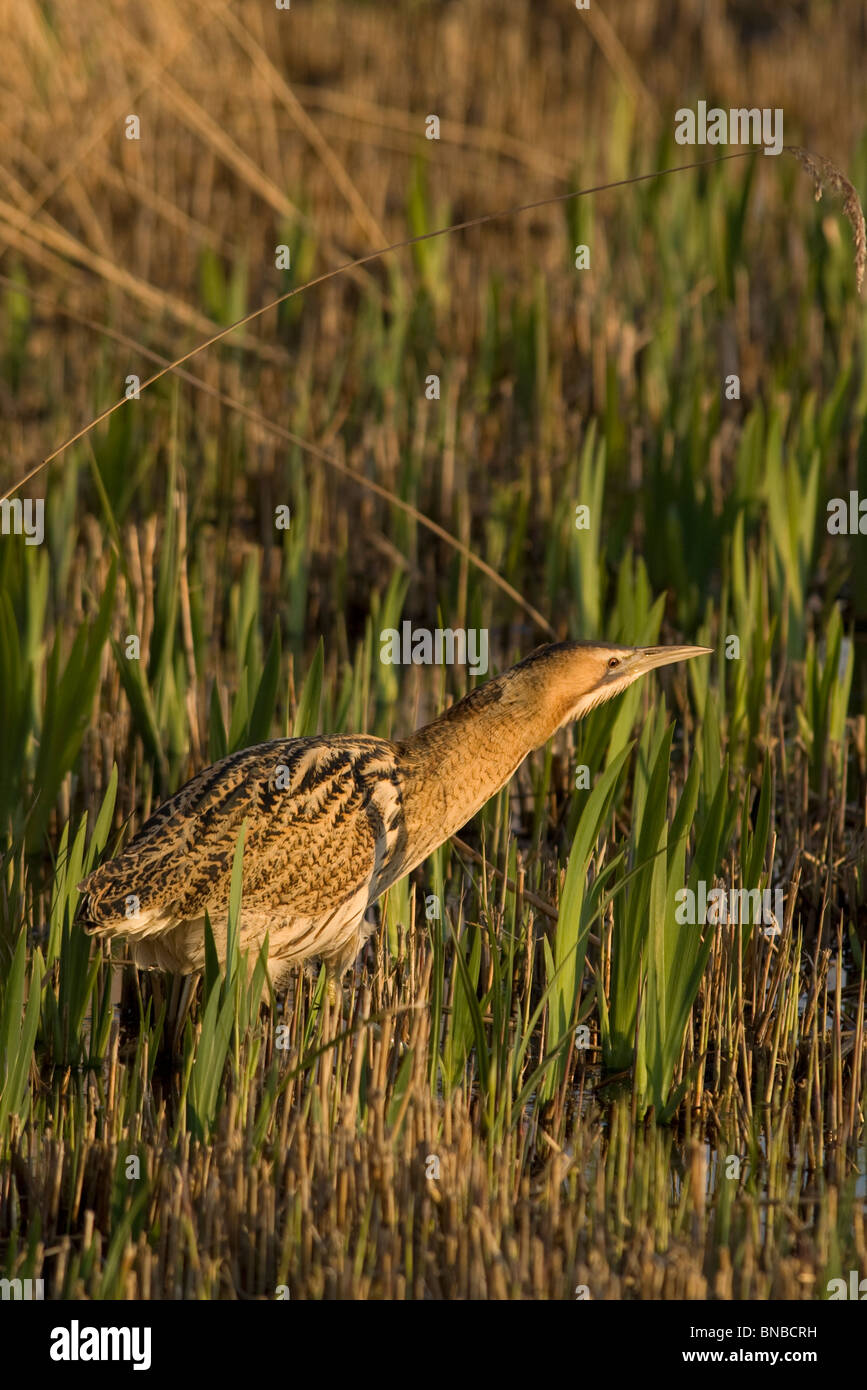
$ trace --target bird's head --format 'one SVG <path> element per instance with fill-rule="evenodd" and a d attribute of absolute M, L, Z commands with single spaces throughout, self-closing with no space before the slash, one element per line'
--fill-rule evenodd
<path fill-rule="evenodd" d="M 555 728 L 581 718 L 598 705 L 621 693 L 634 682 L 655 668 L 711 653 L 713 649 L 699 646 L 674 646 L 630 647 L 600 642 L 578 641 L 555 644 L 538 649 L 522 664 L 531 678 L 538 677 L 540 688 L 551 702 L 552 722 Z"/>

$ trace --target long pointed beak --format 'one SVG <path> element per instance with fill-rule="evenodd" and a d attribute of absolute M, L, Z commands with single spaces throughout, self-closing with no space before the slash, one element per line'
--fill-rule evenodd
<path fill-rule="evenodd" d="M 624 664 L 632 675 L 640 676 L 655 668 L 685 660 L 704 654 L 712 654 L 714 649 L 700 646 L 657 646 L 645 648 L 637 648 Z"/>

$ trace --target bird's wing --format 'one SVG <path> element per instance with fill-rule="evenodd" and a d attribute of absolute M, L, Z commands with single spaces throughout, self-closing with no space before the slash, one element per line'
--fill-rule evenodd
<path fill-rule="evenodd" d="M 236 844 L 245 820 L 242 906 L 310 919 L 331 911 L 377 879 L 381 867 L 399 841 L 403 826 L 397 748 L 384 740 L 366 737 L 277 740 L 232 754 L 202 771 L 153 814 L 122 855 L 96 869 L 79 887 L 86 894 L 80 913 L 92 930 L 146 935 L 227 907 Z"/>

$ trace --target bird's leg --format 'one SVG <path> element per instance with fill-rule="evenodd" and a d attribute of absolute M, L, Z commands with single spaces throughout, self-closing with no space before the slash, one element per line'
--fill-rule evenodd
<path fill-rule="evenodd" d="M 346 971 L 352 963 L 354 956 L 348 962 L 326 961 L 326 990 L 330 1005 L 335 1009 L 343 1000 L 343 979 Z"/>
<path fill-rule="evenodd" d="M 354 928 L 348 938 L 344 938 L 342 944 L 332 953 L 322 955 L 322 960 L 326 967 L 326 989 L 330 1003 L 333 1007 L 342 996 L 342 983 L 345 973 L 352 967 L 367 936 L 373 928 L 365 928 L 362 912 L 357 918 Z"/>
<path fill-rule="evenodd" d="M 342 979 L 345 967 L 336 967 L 333 957 L 326 960 L 324 957 L 309 959 L 303 962 L 302 969 L 304 975 L 310 983 L 311 989 L 315 990 L 323 964 L 326 968 L 325 994 L 329 1003 L 333 1008 L 340 996 Z"/>
<path fill-rule="evenodd" d="M 359 950 L 359 938 L 354 934 L 350 941 L 340 950 L 333 955 L 322 958 L 326 968 L 326 989 L 330 1003 L 334 1008 L 343 996 L 343 979 L 347 971 L 353 966 Z"/>

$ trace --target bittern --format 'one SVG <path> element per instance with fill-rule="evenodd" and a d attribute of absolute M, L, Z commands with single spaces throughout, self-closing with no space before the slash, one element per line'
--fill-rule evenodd
<path fill-rule="evenodd" d="M 558 729 L 623 691 L 650 670 L 711 651 L 697 646 L 631 647 L 575 640 L 545 646 L 474 691 L 406 739 L 397 742 L 364 735 L 276 739 L 229 755 L 203 770 L 157 810 L 121 854 L 92 872 L 83 882 L 82 921 L 94 935 L 126 938 L 136 965 L 189 975 L 203 970 L 205 962 L 205 912 L 209 915 L 218 955 L 225 964 L 232 865 L 241 826 L 245 822 L 239 947 L 258 951 L 267 933 L 269 970 L 275 989 L 294 965 L 314 956 L 326 963 L 331 991 L 355 959 L 370 929 L 364 926 L 365 911 L 381 894 L 463 826 L 510 779 L 529 752 L 545 744 Z"/>

